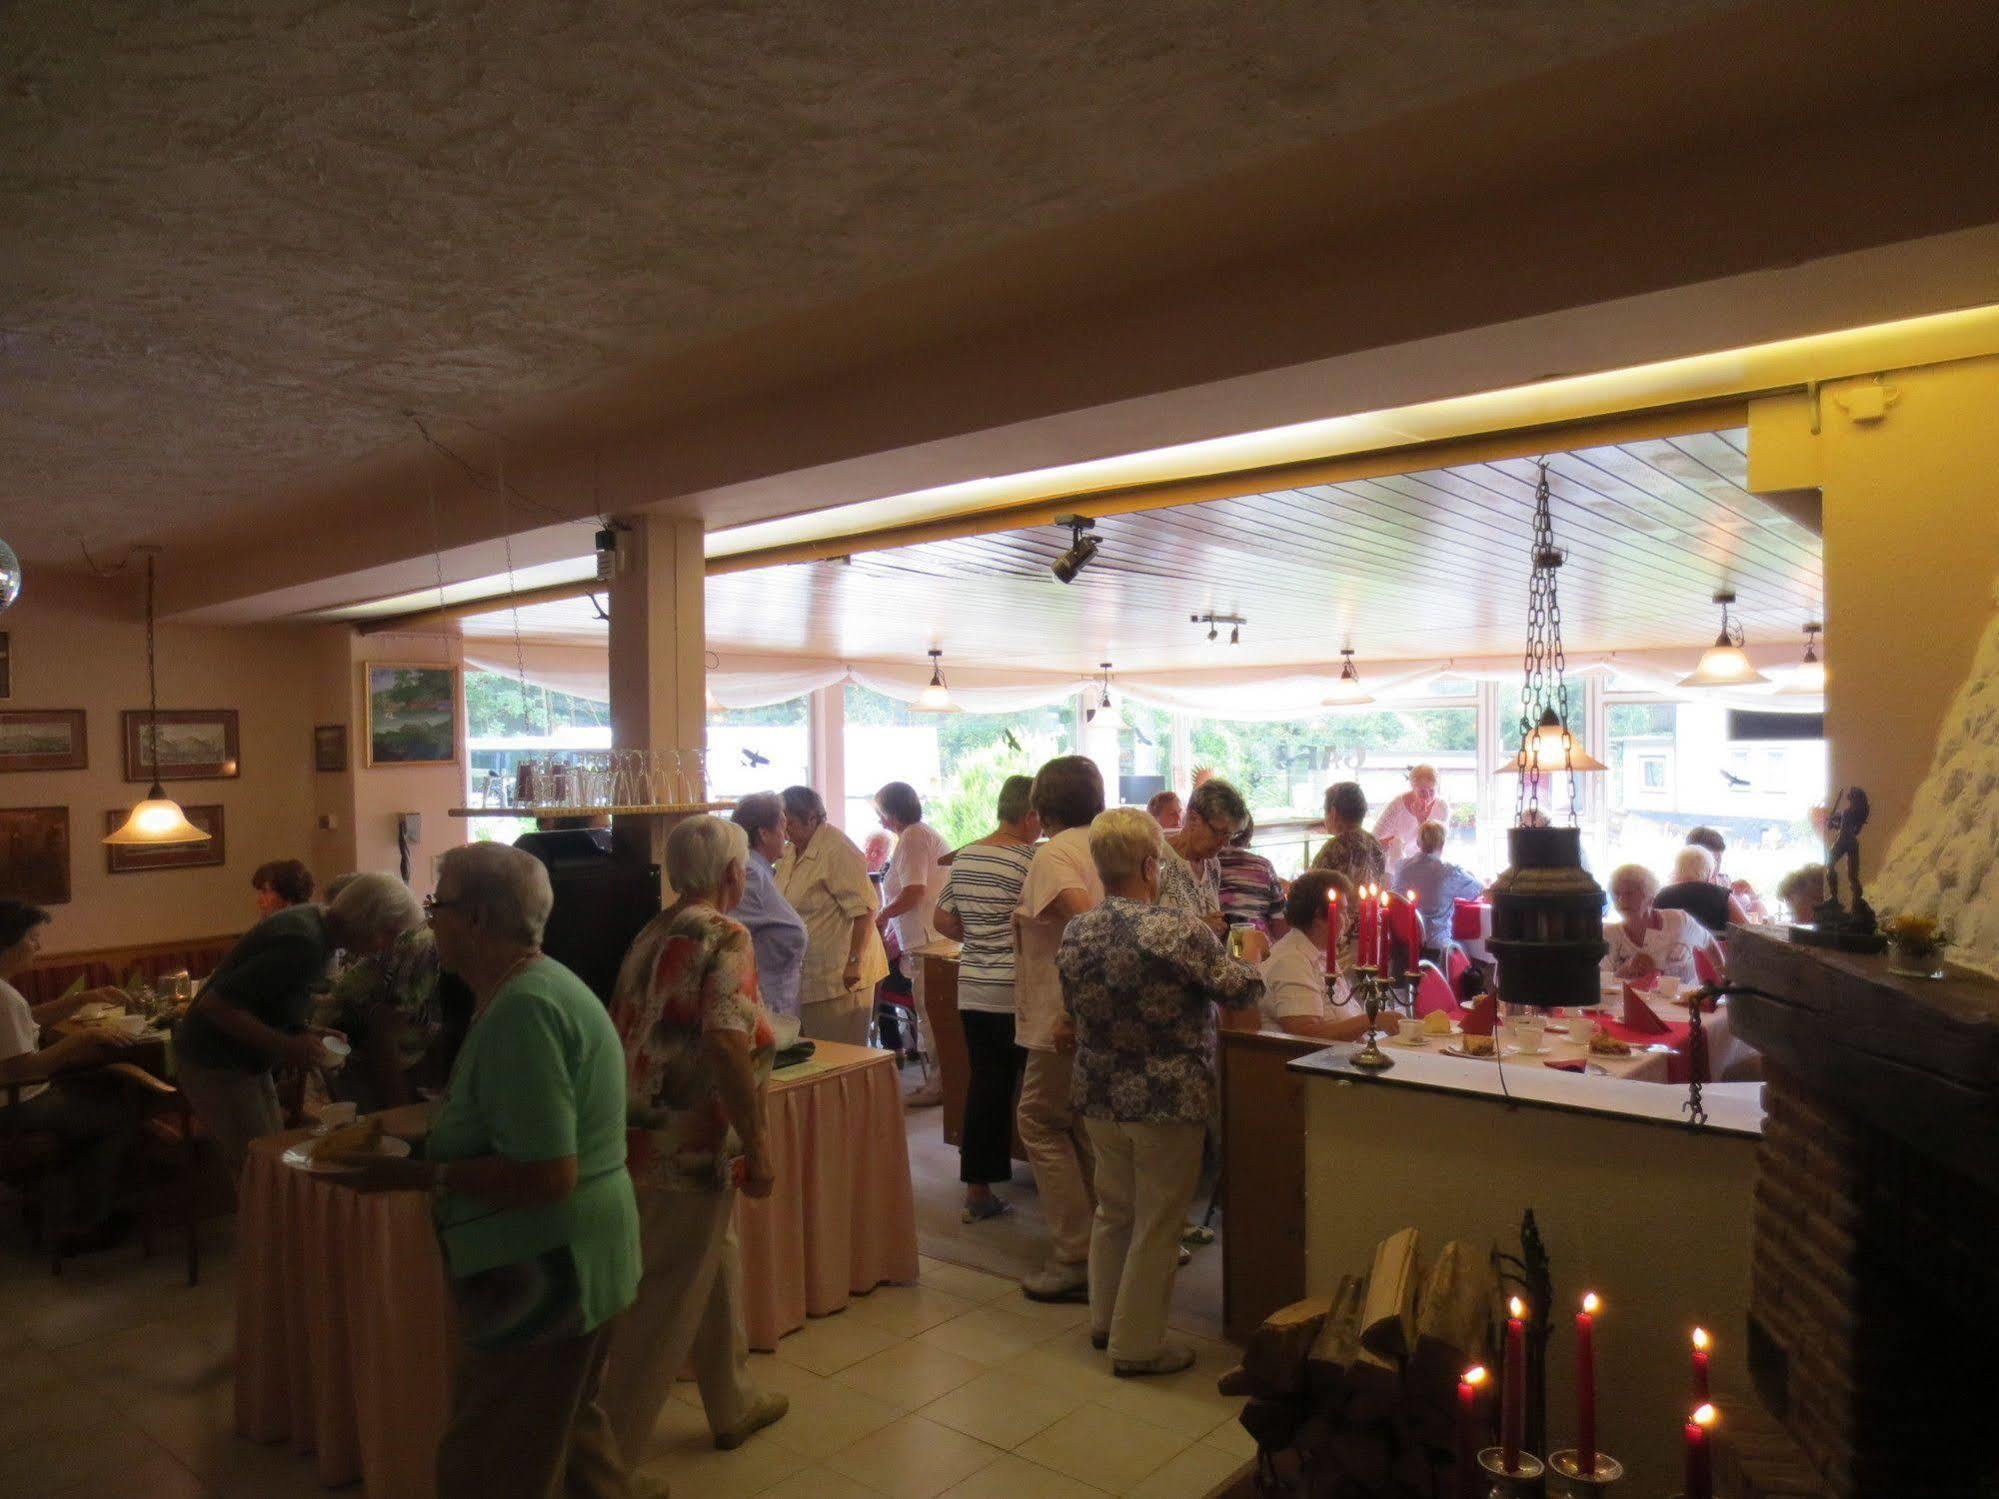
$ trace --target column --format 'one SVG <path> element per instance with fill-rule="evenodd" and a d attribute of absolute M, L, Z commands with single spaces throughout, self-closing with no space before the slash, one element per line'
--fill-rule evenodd
<path fill-rule="evenodd" d="M 1096 702 L 1093 694 L 1086 692 L 1078 696 L 1075 716 L 1081 727 L 1078 752 L 1095 763 L 1103 777 L 1107 807 L 1119 805 L 1122 800 L 1119 788 L 1120 752 L 1119 731 L 1122 719 L 1116 711 L 1099 711 L 1094 720 L 1086 720 L 1083 715 Z"/>
<path fill-rule="evenodd" d="M 845 684 L 844 680 L 813 691 L 809 696 L 810 761 L 811 782 L 826 804 L 829 821 L 844 830 L 846 783 L 845 750 Z"/>
<path fill-rule="evenodd" d="M 636 514 L 620 519 L 619 559 L 609 586 L 609 683 L 613 749 L 649 751 L 655 755 L 705 747 L 705 656 L 703 532 L 697 519 Z M 659 817 L 615 819 L 614 835 L 621 856 L 659 862 L 667 823 Z"/>

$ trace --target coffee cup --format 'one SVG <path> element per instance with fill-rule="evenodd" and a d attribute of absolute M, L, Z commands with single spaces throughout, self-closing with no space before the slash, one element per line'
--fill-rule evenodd
<path fill-rule="evenodd" d="M 1587 1048 L 1596 1033 L 1596 1022 L 1593 1016 L 1587 1013 L 1578 1013 L 1571 1016 L 1569 1023 L 1569 1039 L 1572 1044 Z"/>
<path fill-rule="evenodd" d="M 1683 983 L 1678 977 L 1662 975 L 1658 980 L 1656 993 L 1658 998 L 1669 1002 L 1679 999 Z"/>
<path fill-rule="evenodd" d="M 1510 1040 L 1521 1052 L 1530 1054 L 1539 1052 L 1543 1049 L 1545 1030 L 1545 1020 L 1538 1016 L 1521 1016 L 1509 1022 Z"/>

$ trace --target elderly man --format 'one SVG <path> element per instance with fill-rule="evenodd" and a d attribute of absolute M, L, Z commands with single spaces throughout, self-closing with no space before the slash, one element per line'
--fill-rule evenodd
<path fill-rule="evenodd" d="M 781 799 L 776 793 L 758 792 L 740 799 L 730 819 L 744 831 L 748 844 L 743 895 L 731 915 L 751 934 L 764 1007 L 773 1013 L 800 1018 L 799 986 L 808 943 L 806 925 L 776 885 L 775 869 L 784 852 L 784 813 Z"/>
<path fill-rule="evenodd" d="M 322 981 L 335 948 L 360 957 L 385 953 L 403 933 L 419 925 L 423 917 L 416 899 L 404 883 L 387 873 L 362 873 L 347 880 L 330 906 L 302 904 L 281 909 L 258 923 L 224 957 L 181 1022 L 174 1039 L 178 1081 L 233 1179 L 240 1173 L 250 1141 L 285 1127 L 272 1074 L 274 1068 L 338 1065 L 323 1042 L 342 1038 L 339 1032 L 308 1026 L 314 988 Z"/>
<path fill-rule="evenodd" d="M 1451 932 L 1456 900 L 1478 900 L 1484 884 L 1460 866 L 1442 858 L 1448 839 L 1448 829 L 1441 821 L 1425 821 L 1416 831 L 1417 852 L 1402 862 L 1395 875 L 1395 888 L 1412 893 L 1424 926 L 1423 957 L 1440 964 L 1453 946 Z"/>
<path fill-rule="evenodd" d="M 792 786 L 781 792 L 785 832 L 790 848 L 775 871 L 778 888 L 804 922 L 808 938 L 799 991 L 801 1032 L 805 1037 L 862 1045 L 866 1044 L 874 987 L 889 973 L 886 952 L 874 918 L 881 904 L 860 850 L 843 832 L 828 822 L 823 798 L 808 786 Z"/>

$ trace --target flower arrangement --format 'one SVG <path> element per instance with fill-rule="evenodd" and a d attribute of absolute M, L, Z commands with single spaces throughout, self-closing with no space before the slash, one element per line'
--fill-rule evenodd
<path fill-rule="evenodd" d="M 1904 913 L 1892 917 L 1883 923 L 1883 931 L 1889 942 L 1894 961 L 1890 966 L 1894 971 L 1928 977 L 1941 977 L 1939 958 L 1940 950 L 1949 944 L 1950 938 L 1937 918 Z"/>

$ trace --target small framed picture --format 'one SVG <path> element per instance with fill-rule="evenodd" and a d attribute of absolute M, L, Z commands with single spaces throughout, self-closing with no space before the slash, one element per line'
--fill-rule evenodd
<path fill-rule="evenodd" d="M 348 768 L 348 748 L 347 725 L 343 724 L 315 725 L 313 736 L 314 769 L 318 772 L 345 772 Z"/>
<path fill-rule="evenodd" d="M 0 630 L 0 702 L 11 699 L 11 665 L 9 632 Z"/>
<path fill-rule="evenodd" d="M 365 732 L 367 766 L 455 764 L 457 760 L 458 672 L 455 666 L 369 663 L 364 666 L 366 719 Z"/>
<path fill-rule="evenodd" d="M 68 903 L 71 899 L 69 816 L 67 807 L 0 808 L 0 897 L 46 906 Z"/>
<path fill-rule="evenodd" d="M 78 769 L 87 769 L 86 712 L 81 709 L 45 710 L 0 710 L 0 772 Z"/>
<path fill-rule="evenodd" d="M 162 846 L 132 845 L 105 845 L 108 874 L 120 874 L 223 865 L 226 861 L 224 807 L 218 804 L 185 804 L 182 810 L 188 821 L 211 835 L 208 842 Z M 109 810 L 105 814 L 105 834 L 109 835 L 123 825 L 131 808 Z"/>
<path fill-rule="evenodd" d="M 145 710 L 123 711 L 124 780 L 138 785 L 160 780 L 236 779 L 240 773 L 237 709 L 159 711 L 155 733 L 154 715 Z"/>

